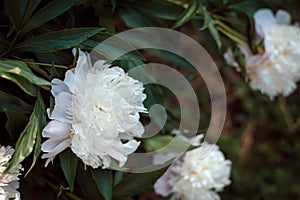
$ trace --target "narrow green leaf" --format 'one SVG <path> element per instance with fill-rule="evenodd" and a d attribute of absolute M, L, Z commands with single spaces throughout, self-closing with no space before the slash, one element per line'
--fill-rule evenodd
<path fill-rule="evenodd" d="M 41 152 L 41 134 L 37 134 L 36 137 L 35 148 L 34 146 L 33 160 L 31 165 L 29 169 L 25 175 L 25 178 L 33 168 L 34 167 L 39 156 Z M 45 123 L 46 120 L 45 117 L 45 115 L 43 115 L 44 117 L 43 117 L 44 119 L 41 121 L 43 121 L 41 125 L 41 127 L 43 127 Z"/>
<path fill-rule="evenodd" d="M 214 39 L 220 51 L 222 44 L 221 40 L 218 30 L 216 28 L 215 24 L 214 23 L 210 23 L 208 27 L 208 28 L 210 32 L 210 33 Z"/>
<path fill-rule="evenodd" d="M 94 169 L 96 170 L 91 170 L 91 174 L 96 184 L 99 191 L 103 196 L 105 199 L 106 200 L 110 200 L 112 199 L 112 195 L 113 181 L 112 171 L 99 169 Z"/>
<path fill-rule="evenodd" d="M 17 0 L 4 0 L 5 10 L 11 22 L 15 28 L 18 28 L 22 26 L 28 19 L 36 8 L 40 2 L 42 0 L 21 0 L 23 1 Z"/>
<path fill-rule="evenodd" d="M 43 101 L 41 96 L 39 92 L 38 95 L 34 109 L 30 117 L 29 122 L 21 134 L 17 142 L 15 147 L 15 151 L 11 160 L 9 164 L 5 170 L 5 172 L 7 172 L 15 168 L 27 157 L 32 153 L 36 140 L 36 138 L 39 133 L 40 136 L 43 127 L 42 126 L 42 121 L 45 116 L 45 109 Z"/>
<path fill-rule="evenodd" d="M 62 169 L 64 173 L 66 179 L 70 187 L 72 193 L 73 190 L 77 167 L 78 159 L 70 150 L 67 150 L 65 151 L 59 155 L 61 166 Z"/>
<path fill-rule="evenodd" d="M 175 23 L 172 28 L 177 28 L 181 26 L 185 23 L 193 18 L 197 13 L 199 9 L 202 4 L 198 1 L 192 1 L 191 5 L 190 3 L 189 5 L 186 9 L 178 19 Z"/>
<path fill-rule="evenodd" d="M 68 10 L 72 7 L 76 5 L 78 5 L 83 3 L 87 0 L 53 0 L 48 4 L 33 15 L 25 26 L 23 30 L 23 32 L 27 32 L 34 29 L 39 27 L 45 23 L 55 18 Z"/>
<path fill-rule="evenodd" d="M 0 112 L 5 112 L 9 111 L 10 112 L 26 114 L 31 112 L 33 109 L 33 107 L 25 102 L 21 99 L 11 94 L 6 93 L 2 91 L 0 91 Z"/>
<path fill-rule="evenodd" d="M 113 193 L 113 197 L 118 198 L 122 198 L 135 195 L 151 187 L 160 176 L 165 172 L 166 168 L 162 168 L 162 169 L 156 171 L 145 173 L 138 173 L 128 174 L 122 179 L 121 183 L 117 185 L 114 189 Z"/>
<path fill-rule="evenodd" d="M 247 0 L 246 1 L 242 1 L 236 4 L 233 4 L 228 7 L 234 9 L 235 9 L 240 11 L 244 13 L 250 18 L 252 18 L 254 13 L 259 9 L 264 7 L 267 6 L 263 1 L 259 1 Z"/>
<path fill-rule="evenodd" d="M 216 23 L 215 21 L 207 9 L 203 6 L 201 8 L 201 13 L 203 14 L 204 18 L 204 23 L 200 30 L 204 30 L 204 29 L 208 28 L 209 31 L 211 35 L 215 41 L 220 51 L 222 45 L 220 36 L 218 31 L 216 27 Z"/>
<path fill-rule="evenodd" d="M 166 1 L 157 0 L 154 0 L 150 1 L 139 1 L 134 4 L 131 5 L 132 7 L 141 13 L 143 13 L 143 15 L 157 18 L 161 19 L 170 20 L 177 20 L 179 15 L 182 13 L 183 9 L 173 3 Z"/>
<path fill-rule="evenodd" d="M 114 186 L 118 185 L 122 180 L 124 173 L 125 172 L 120 171 L 116 171 L 114 175 Z"/>
<path fill-rule="evenodd" d="M 123 9 L 119 11 L 119 13 L 121 17 L 128 27 L 134 28 L 143 27 L 148 27 L 153 26 L 152 21 L 147 18 L 138 12 L 132 9 L 128 8 L 127 9 Z"/>
<path fill-rule="evenodd" d="M 84 41 L 88 38 L 103 30 L 102 28 L 74 28 L 70 29 L 67 29 L 48 33 L 33 37 L 32 39 L 27 40 L 24 42 L 16 46 L 16 49 L 18 49 L 18 51 L 29 52 L 37 52 L 41 53 L 57 51 L 63 49 L 68 49 L 77 45 Z"/>
<path fill-rule="evenodd" d="M 190 149 L 194 148 L 187 142 L 181 139 L 168 135 L 163 135 L 159 136 L 155 136 L 148 139 L 144 139 L 143 142 L 143 146 L 148 152 L 157 151 L 161 153 L 177 153 L 175 152 L 181 153 L 183 149 L 185 149 L 190 146 L 189 150 Z M 163 147 L 164 147 L 170 143 L 172 140 L 172 142 L 168 147 L 168 149 L 164 149 Z"/>
<path fill-rule="evenodd" d="M 193 66 L 193 65 L 188 62 L 183 58 L 171 52 L 161 50 L 153 49 L 148 49 L 146 50 L 165 60 L 172 63 L 174 66 L 179 67 L 183 67 L 190 71 L 194 72 L 198 72 L 197 71 Z"/>
<path fill-rule="evenodd" d="M 37 93 L 37 87 L 30 83 L 29 81 L 22 77 L 18 76 L 14 74 L 6 73 L 0 71 L 0 77 L 11 81 L 15 83 L 17 85 L 26 93 L 31 96 L 32 96 L 36 97 Z"/>
<path fill-rule="evenodd" d="M 5 0 L 4 3 L 6 13 L 10 20 L 12 24 L 16 27 L 20 26 L 22 24 L 24 15 L 25 15 L 26 3 L 26 1 L 12 0 Z"/>
<path fill-rule="evenodd" d="M 33 74 L 29 67 L 24 62 L 15 60 L 0 60 L 0 76 L 3 72 L 3 74 L 7 74 L 8 73 L 17 75 L 26 79 L 32 83 L 36 85 L 51 85 L 51 83 Z"/>

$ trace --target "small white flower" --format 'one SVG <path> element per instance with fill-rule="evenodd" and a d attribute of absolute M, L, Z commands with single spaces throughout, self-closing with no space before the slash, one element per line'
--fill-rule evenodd
<path fill-rule="evenodd" d="M 13 169 L 9 172 L 4 174 L 4 172 L 11 158 L 14 151 L 13 147 L 7 146 L 9 147 L 2 147 L 4 146 L 0 147 L 0 199 L 3 200 L 15 199 L 18 200 L 20 199 L 20 194 L 17 190 L 19 187 L 19 180 L 18 175 L 21 175 L 20 171 L 23 167 L 19 164 L 17 168 Z"/>
<path fill-rule="evenodd" d="M 80 51 L 76 68 L 67 71 L 65 77 L 64 81 L 57 79 L 53 80 L 52 94 L 55 98 L 55 107 L 49 118 L 53 120 L 47 125 L 43 131 L 43 137 L 50 138 L 42 144 L 42 150 L 47 153 L 42 156 L 42 158 L 48 158 L 46 165 L 59 153 L 70 146 L 72 151 L 87 165 L 96 168 L 100 166 L 106 168 L 110 166 L 112 161 L 114 160 L 119 162 L 119 166 L 123 166 L 127 160 L 127 156 L 135 151 L 138 147 L 140 143 L 133 138 L 139 137 L 144 133 L 144 128 L 139 120 L 139 112 L 147 112 L 142 103 L 146 97 L 142 83 L 130 77 L 120 67 L 111 67 L 102 60 L 96 62 L 92 65 L 89 55 Z"/>
<path fill-rule="evenodd" d="M 154 188 L 156 193 L 166 197 L 172 194 L 171 199 L 194 200 L 216 200 L 221 199 L 217 193 L 223 190 L 223 188 L 231 183 L 229 177 L 230 179 L 231 162 L 225 159 L 223 154 L 218 147 L 204 142 L 201 147 L 195 149 L 186 153 L 182 158 L 173 163 L 162 177 L 155 182 Z M 206 158 L 202 156 L 206 154 Z"/>
<path fill-rule="evenodd" d="M 300 77 L 300 31 L 299 27 L 289 25 L 291 22 L 291 17 L 286 11 L 278 10 L 275 17 L 270 9 L 259 9 L 254 15 L 255 27 L 257 35 L 255 43 L 263 40 L 264 48 L 264 52 L 261 54 L 253 55 L 249 48 L 244 46 L 240 46 L 246 57 L 246 68 L 249 76 L 251 89 L 258 90 L 267 95 L 272 99 L 278 95 L 289 96 L 296 88 L 296 84 Z"/>

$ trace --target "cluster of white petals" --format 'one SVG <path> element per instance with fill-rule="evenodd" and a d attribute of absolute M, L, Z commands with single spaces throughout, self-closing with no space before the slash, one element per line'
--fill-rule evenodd
<path fill-rule="evenodd" d="M 290 14 L 282 10 L 277 10 L 275 17 L 270 9 L 259 9 L 254 15 L 256 34 L 256 43 L 263 41 L 264 49 L 263 53 L 254 55 L 248 47 L 240 45 L 241 50 L 244 52 L 246 59 L 246 68 L 250 81 L 251 89 L 258 90 L 267 95 L 272 99 L 278 95 L 289 96 L 297 87 L 296 83 L 300 78 L 300 27 L 290 25 L 291 21 L 291 17 Z M 228 63 L 235 64 L 237 63 L 229 57 L 228 59 L 229 51 L 224 56 Z"/>
<path fill-rule="evenodd" d="M 20 166 L 19 164 L 17 168 L 13 169 L 7 173 L 4 174 L 5 169 L 6 169 L 14 151 L 13 147 L 7 146 L 9 147 L 2 147 L 4 146 L 0 147 L 0 199 L 3 200 L 16 199 L 16 200 L 20 199 L 20 194 L 17 190 L 19 187 L 19 180 L 18 175 L 20 175 L 20 171 L 22 168 L 21 164 Z"/>
<path fill-rule="evenodd" d="M 93 65 L 88 54 L 80 51 L 76 68 L 67 71 L 65 77 L 64 81 L 57 79 L 53 80 L 52 94 L 55 98 L 55 107 L 51 114 L 48 111 L 49 117 L 52 121 L 43 129 L 43 137 L 50 138 L 42 144 L 42 150 L 46 153 L 41 158 L 48 158 L 46 165 L 53 160 L 56 155 L 68 147 L 86 164 L 95 168 L 99 167 L 107 168 L 111 166 L 112 161 L 117 161 L 121 167 L 126 163 L 128 155 L 134 152 L 138 147 L 140 143 L 133 138 L 140 137 L 144 132 L 144 128 L 140 122 L 139 112 L 146 112 L 143 103 L 146 97 L 142 83 L 130 77 L 119 67 L 111 67 L 102 60 L 96 61 Z"/>
<path fill-rule="evenodd" d="M 154 186 L 155 192 L 165 197 L 171 195 L 171 199 L 194 200 L 217 200 L 221 197 L 216 193 L 223 190 L 223 188 L 231 183 L 230 179 L 231 161 L 225 159 L 224 154 L 219 150 L 218 146 L 204 142 L 202 146 L 188 152 L 180 159 L 173 163 L 162 177 L 158 179 Z"/>

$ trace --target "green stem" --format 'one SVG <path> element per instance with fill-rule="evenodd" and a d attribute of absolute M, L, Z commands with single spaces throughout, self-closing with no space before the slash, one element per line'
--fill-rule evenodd
<path fill-rule="evenodd" d="M 223 16 L 215 14 L 212 14 L 212 15 L 215 19 L 220 20 L 222 21 L 231 23 L 236 24 L 240 24 L 241 22 L 241 20 L 239 20 L 229 19 Z"/>
<path fill-rule="evenodd" d="M 225 29 L 219 26 L 218 25 L 217 30 L 221 32 L 232 40 L 240 44 L 248 46 L 246 45 L 248 45 L 247 42 L 244 41 L 240 38 L 239 38 L 235 35 L 229 32 Z"/>
<path fill-rule="evenodd" d="M 17 40 L 20 33 L 21 32 L 16 32 L 15 37 L 14 36 L 13 40 L 7 50 L 0 55 L 0 58 L 4 57 L 4 56 L 12 50 L 14 45 Z"/>
<path fill-rule="evenodd" d="M 28 64 L 35 64 L 45 66 L 50 66 L 51 68 L 51 66 L 59 68 L 68 69 L 70 68 L 66 66 L 52 64 L 44 63 L 33 62 L 27 61 L 22 61 Z"/>
<path fill-rule="evenodd" d="M 221 20 L 216 20 L 216 24 L 223 28 L 224 29 L 228 32 L 240 39 L 240 40 L 245 41 L 246 45 L 247 43 L 247 38 L 243 35 L 226 24 L 220 21 Z"/>

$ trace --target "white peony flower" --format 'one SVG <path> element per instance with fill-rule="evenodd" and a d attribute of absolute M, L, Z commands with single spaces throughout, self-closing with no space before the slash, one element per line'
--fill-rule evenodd
<path fill-rule="evenodd" d="M 80 51 L 76 68 L 67 71 L 65 77 L 64 81 L 57 79 L 53 80 L 52 94 L 55 98 L 55 107 L 53 111 L 48 117 L 53 120 L 43 129 L 43 137 L 50 138 L 42 144 L 42 150 L 46 153 L 41 158 L 48 158 L 46 165 L 53 160 L 56 155 L 68 147 L 86 164 L 94 168 L 101 167 L 106 168 L 110 166 L 113 160 L 118 161 L 120 167 L 124 165 L 127 160 L 127 156 L 135 151 L 138 147 L 140 143 L 133 138 L 139 137 L 144 133 L 144 128 L 139 120 L 139 112 L 147 112 L 142 103 L 146 97 L 142 83 L 130 77 L 120 67 L 111 67 L 102 60 L 96 62 L 92 65 L 89 55 Z"/>
<path fill-rule="evenodd" d="M 20 175 L 20 171 L 22 168 L 21 164 L 15 169 L 14 169 L 7 173 L 3 173 L 7 167 L 10 160 L 14 151 L 13 147 L 7 146 L 9 147 L 2 147 L 4 146 L 0 147 L 0 199 L 3 200 L 16 199 L 16 200 L 20 199 L 20 194 L 17 190 L 19 187 L 19 180 L 18 175 Z"/>
<path fill-rule="evenodd" d="M 186 153 L 183 157 L 172 164 L 163 176 L 155 182 L 154 188 L 155 192 L 165 197 L 172 194 L 171 199 L 194 200 L 216 200 L 220 199 L 218 192 L 222 191 L 224 187 L 230 184 L 231 161 L 227 160 L 217 146 L 204 142 L 201 147 L 195 149 Z M 205 155 L 206 152 L 210 152 L 204 158 L 200 155 Z"/>
<path fill-rule="evenodd" d="M 299 27 L 289 25 L 291 22 L 291 17 L 286 11 L 278 10 L 275 17 L 270 9 L 259 9 L 254 15 L 255 27 L 257 35 L 256 42 L 263 40 L 264 50 L 261 54 L 254 55 L 248 47 L 240 46 L 246 57 L 246 68 L 249 76 L 251 89 L 258 90 L 267 95 L 272 99 L 278 95 L 289 96 L 296 88 L 296 84 L 300 77 L 300 31 Z"/>

